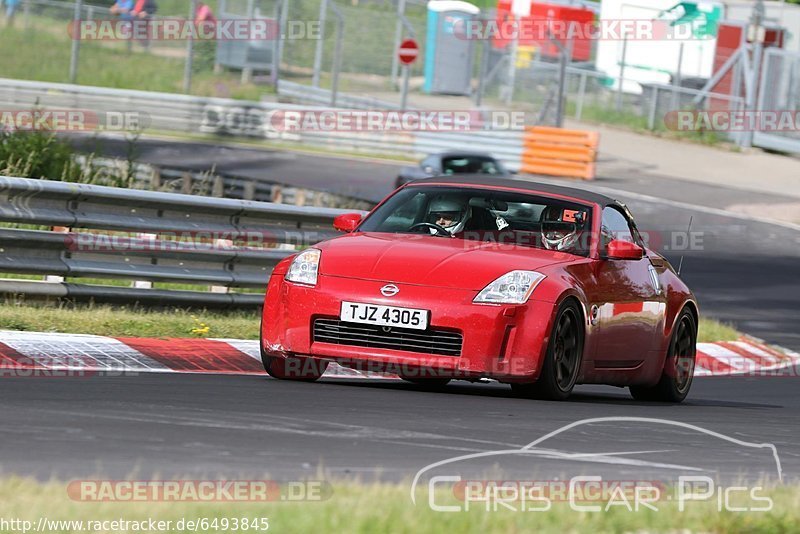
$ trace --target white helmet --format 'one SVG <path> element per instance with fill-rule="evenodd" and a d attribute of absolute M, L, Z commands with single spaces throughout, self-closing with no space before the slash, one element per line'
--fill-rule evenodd
<path fill-rule="evenodd" d="M 572 249 L 576 244 L 578 240 L 578 223 L 583 221 L 582 213 L 574 210 L 569 210 L 554 206 L 548 206 L 543 211 L 540 219 L 542 244 L 546 249 L 561 251 Z"/>
<path fill-rule="evenodd" d="M 465 199 L 448 197 L 436 197 L 429 203 L 427 222 L 438 224 L 437 221 L 443 219 L 450 222 L 441 225 L 452 235 L 462 231 L 470 215 L 470 209 Z M 435 233 L 435 230 L 430 230 Z"/>

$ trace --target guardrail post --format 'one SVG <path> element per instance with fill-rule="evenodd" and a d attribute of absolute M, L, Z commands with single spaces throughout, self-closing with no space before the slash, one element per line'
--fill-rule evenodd
<path fill-rule="evenodd" d="M 282 203 L 283 199 L 282 187 L 279 185 L 273 185 L 271 189 L 271 202 L 276 203 Z"/>
<path fill-rule="evenodd" d="M 188 172 L 184 172 L 182 175 L 182 182 L 181 193 L 186 194 L 192 194 L 193 184 L 192 175 Z"/>
<path fill-rule="evenodd" d="M 212 196 L 220 198 L 224 196 L 224 182 L 222 176 L 216 175 L 213 180 L 212 191 Z"/>
<path fill-rule="evenodd" d="M 44 281 L 50 283 L 62 283 L 65 281 L 65 277 L 58 275 L 44 275 Z M 71 229 L 67 227 L 61 226 L 52 226 L 50 229 L 51 231 L 61 233 L 69 233 Z"/>
<path fill-rule="evenodd" d="M 150 182 L 150 189 L 153 191 L 157 191 L 161 189 L 161 173 L 160 168 L 153 166 L 152 171 Z"/>
<path fill-rule="evenodd" d="M 243 186 L 243 200 L 254 200 L 255 196 L 256 185 L 254 181 L 246 181 Z"/>
<path fill-rule="evenodd" d="M 658 104 L 658 99 L 659 91 L 657 86 L 653 85 L 652 89 L 653 93 L 651 99 L 649 112 L 648 117 L 648 129 L 652 131 L 655 129 L 655 118 L 657 110 Z"/>

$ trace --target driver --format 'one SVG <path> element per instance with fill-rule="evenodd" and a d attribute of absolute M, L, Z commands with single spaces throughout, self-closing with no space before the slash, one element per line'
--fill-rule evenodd
<path fill-rule="evenodd" d="M 430 203 L 428 209 L 428 214 L 426 221 L 437 225 L 443 228 L 453 236 L 457 233 L 463 231 L 465 225 L 470 216 L 471 211 L 466 199 L 454 197 L 436 197 Z M 430 230 L 432 234 L 438 233 L 432 227 Z"/>
<path fill-rule="evenodd" d="M 585 212 L 578 210 L 567 209 L 556 206 L 548 206 L 543 211 L 540 219 L 542 244 L 547 250 L 568 251 L 573 250 L 578 241 L 579 231 L 582 227 L 586 218 Z"/>

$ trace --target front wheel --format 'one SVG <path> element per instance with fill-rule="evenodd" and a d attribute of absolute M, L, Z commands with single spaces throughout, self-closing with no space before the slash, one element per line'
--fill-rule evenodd
<path fill-rule="evenodd" d="M 514 392 L 523 396 L 549 400 L 563 400 L 569 397 L 577 380 L 581 364 L 584 338 L 584 330 L 582 325 L 581 316 L 576 303 L 572 301 L 568 301 L 560 306 L 551 334 L 541 373 L 539 379 L 533 383 L 512 383 L 511 387 Z"/>
<path fill-rule="evenodd" d="M 696 354 L 697 327 L 693 316 L 689 310 L 684 309 L 677 322 L 670 343 L 662 375 L 658 383 L 654 386 L 649 387 L 641 386 L 630 386 L 630 392 L 634 399 L 642 401 L 652 401 L 674 403 L 680 403 L 685 399 L 691 386 L 695 368 Z"/>
<path fill-rule="evenodd" d="M 329 362 L 322 360 L 294 356 L 282 357 L 270 356 L 264 353 L 262 348 L 262 362 L 266 371 L 271 377 L 279 379 L 311 382 L 315 381 L 321 377 L 327 368 Z"/>

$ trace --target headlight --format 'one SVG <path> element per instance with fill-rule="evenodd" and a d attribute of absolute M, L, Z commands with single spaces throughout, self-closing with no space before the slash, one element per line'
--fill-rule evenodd
<path fill-rule="evenodd" d="M 320 249 L 309 248 L 296 256 L 292 262 L 286 275 L 285 280 L 297 283 L 305 284 L 314 286 L 317 282 L 318 274 L 318 270 L 321 253 Z"/>
<path fill-rule="evenodd" d="M 522 304 L 526 302 L 536 287 L 546 276 L 535 271 L 516 270 L 507 273 L 501 276 L 489 284 L 477 295 L 473 301 L 475 303 L 516 304 Z"/>

